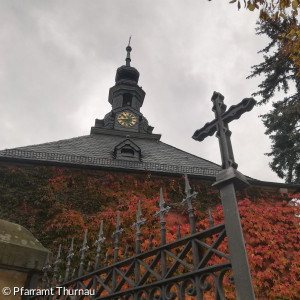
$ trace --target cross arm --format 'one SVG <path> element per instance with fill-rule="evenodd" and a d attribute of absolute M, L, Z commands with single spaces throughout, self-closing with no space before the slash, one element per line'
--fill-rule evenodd
<path fill-rule="evenodd" d="M 224 123 L 227 124 L 232 121 L 236 119 L 239 119 L 242 114 L 246 112 L 251 111 L 254 106 L 257 102 L 252 98 L 244 98 L 240 103 L 236 105 L 232 105 L 226 112 L 221 115 L 221 117 Z M 203 141 L 206 137 L 211 136 L 218 130 L 217 127 L 217 121 L 216 119 L 212 121 L 207 123 L 200 129 L 196 130 L 193 136 L 192 137 L 193 139 L 199 141 Z"/>
<path fill-rule="evenodd" d="M 244 113 L 252 110 L 256 103 L 256 101 L 252 98 L 244 98 L 240 103 L 236 105 L 232 105 L 222 116 L 223 121 L 228 124 L 230 122 L 233 120 L 239 119 L 242 114 L 244 114 Z"/>
<path fill-rule="evenodd" d="M 212 121 L 207 123 L 200 129 L 196 130 L 193 136 L 192 137 L 193 139 L 202 142 L 206 137 L 211 136 L 217 131 L 217 124 L 215 120 Z"/>

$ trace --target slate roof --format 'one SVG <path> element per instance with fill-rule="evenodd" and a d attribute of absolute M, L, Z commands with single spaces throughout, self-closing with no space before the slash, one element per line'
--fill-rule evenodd
<path fill-rule="evenodd" d="M 89 135 L 52 142 L 4 150 L 0 151 L 0 159 L 19 159 L 40 162 L 61 163 L 73 165 L 94 166 L 99 167 L 136 170 L 143 171 L 150 171 L 166 173 L 190 174 L 206 176 L 214 176 L 221 170 L 220 166 L 211 162 L 171 146 L 156 139 L 122 136 L 114 136 L 106 134 L 91 134 Z M 119 159 L 115 159 L 113 153 L 115 147 L 123 141 L 128 138 L 140 148 L 142 157 L 141 161 L 134 161 Z"/>

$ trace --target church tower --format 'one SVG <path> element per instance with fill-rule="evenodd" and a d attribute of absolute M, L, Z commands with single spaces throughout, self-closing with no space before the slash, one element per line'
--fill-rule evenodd
<path fill-rule="evenodd" d="M 145 92 L 138 84 L 140 75 L 137 69 L 131 66 L 131 49 L 130 40 L 126 49 L 127 53 L 124 64 L 116 70 L 115 83 L 110 89 L 108 99 L 112 109 L 101 119 L 96 119 L 95 124 L 90 130 L 90 134 L 58 141 L 9 149 L 0 151 L 0 160 L 13 160 L 17 162 L 23 161 L 28 163 L 70 166 L 80 166 L 88 169 L 93 168 L 113 171 L 146 173 L 173 174 L 181 175 L 186 174 L 198 176 L 212 177 L 220 170 L 220 166 L 167 144 L 161 141 L 161 135 L 153 133 L 153 128 L 148 122 L 141 111 L 145 96 Z"/>
<path fill-rule="evenodd" d="M 140 111 L 142 105 L 145 97 L 145 93 L 142 88 L 138 85 L 139 75 L 138 70 L 130 65 L 131 59 L 130 54 L 132 50 L 129 39 L 129 43 L 126 49 L 127 53 L 126 64 L 117 69 L 114 86 L 110 88 L 108 100 L 112 106 L 112 110 L 102 120 L 96 119 L 95 126 L 91 128 L 91 133 L 104 133 L 108 130 L 117 130 L 127 134 L 134 133 L 143 135 L 152 133 L 153 127 L 149 126 L 147 119 L 143 115 Z M 124 135 L 120 132 L 121 135 Z"/>

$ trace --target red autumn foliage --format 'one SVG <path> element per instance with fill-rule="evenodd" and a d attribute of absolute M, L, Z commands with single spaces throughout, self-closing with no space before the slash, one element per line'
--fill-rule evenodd
<path fill-rule="evenodd" d="M 165 201 L 173 209 L 167 216 L 167 241 L 172 241 L 176 239 L 177 225 L 181 225 L 181 236 L 190 234 L 186 209 L 179 204 L 183 197 L 184 179 L 159 176 L 101 172 L 97 175 L 61 169 L 37 168 L 33 170 L 12 168 L 8 169 L 0 169 L 0 191 L 4 206 L 1 212 L 1 217 L 20 223 L 33 231 L 36 236 L 55 253 L 58 244 L 62 243 L 63 259 L 66 255 L 71 238 L 75 236 L 75 250 L 80 248 L 84 231 L 88 227 L 88 243 L 91 249 L 98 233 L 100 221 L 104 219 L 104 234 L 107 240 L 103 253 L 108 249 L 111 256 L 113 241 L 110 237 L 115 228 L 117 210 L 121 211 L 121 223 L 125 233 L 121 236 L 120 257 L 124 256 L 125 246 L 129 244 L 129 253 L 134 253 L 135 231 L 130 227 L 136 221 L 137 201 L 142 200 L 143 217 L 149 221 L 142 227 L 142 252 L 148 249 L 148 236 L 153 235 L 153 247 L 160 245 L 159 228 L 159 221 L 154 218 L 154 213 L 158 210 L 159 188 L 163 185 Z M 239 207 L 250 265 L 257 299 L 300 299 L 300 243 L 299 220 L 295 215 L 300 215 L 299 206 L 292 205 L 287 201 L 293 198 L 300 198 L 300 194 L 288 197 L 250 189 L 243 194 L 239 194 Z M 218 193 L 210 187 L 210 183 L 197 181 L 192 178 L 191 185 L 199 194 L 195 204 L 197 219 L 197 228 L 201 230 L 208 227 L 207 208 L 213 209 L 213 216 L 216 224 L 223 222 L 223 216 Z M 87 257 L 92 260 L 95 256 L 92 249 Z M 220 250 L 226 252 L 226 243 L 220 246 Z M 229 298 L 234 298 L 233 293 L 229 288 L 228 292 Z M 212 263 L 219 262 L 217 257 L 212 257 Z"/>

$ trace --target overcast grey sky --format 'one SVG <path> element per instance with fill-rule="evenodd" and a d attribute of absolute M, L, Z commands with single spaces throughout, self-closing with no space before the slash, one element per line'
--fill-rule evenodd
<path fill-rule="evenodd" d="M 263 37 L 256 37 L 254 27 L 259 14 L 243 10 L 238 11 L 235 5 L 230 5 L 227 0 L 185 0 L 166 0 L 162 1 L 146 0 L 26 0 L 0 0 L 0 102 L 0 149 L 17 147 L 69 138 L 88 134 L 96 118 L 102 118 L 111 108 L 107 100 L 109 88 L 113 86 L 116 69 L 125 63 L 125 49 L 130 35 L 132 35 L 132 65 L 140 71 L 140 84 L 147 94 L 141 110 L 154 128 L 153 132 L 162 134 L 162 141 L 206 159 L 220 163 L 218 140 L 213 136 L 200 143 L 191 138 L 194 132 L 214 117 L 210 99 L 214 91 L 222 92 L 228 107 L 251 95 L 257 89 L 260 79 L 245 80 L 250 73 L 250 67 L 262 61 L 262 57 L 256 53 L 268 43 Z M 267 111 L 267 107 L 257 107 L 230 125 L 235 158 L 241 172 L 258 179 L 270 181 L 280 181 L 267 165 L 270 159 L 263 154 L 270 151 L 270 142 L 264 131 L 259 115 Z"/>

